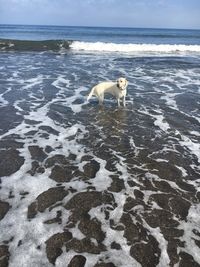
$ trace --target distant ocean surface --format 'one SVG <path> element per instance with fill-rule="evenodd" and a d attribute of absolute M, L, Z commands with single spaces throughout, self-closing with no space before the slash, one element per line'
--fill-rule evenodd
<path fill-rule="evenodd" d="M 14 25 L 0 25 L 0 37 L 8 39 L 31 40 L 68 40 L 92 42 L 98 42 L 96 41 L 105 42 L 122 43 L 126 44 L 129 43 L 144 44 L 142 43 L 151 44 L 177 44 L 196 45 L 200 45 L 200 30 L 191 30 L 169 29 L 156 29 L 134 28 L 124 28 L 102 27 L 90 27 L 48 26 L 36 26 Z"/>
<path fill-rule="evenodd" d="M 40 26 L 8 25 L 0 25 L 0 38 L 19 40 L 39 41 L 50 40 L 54 41 L 55 45 L 57 40 L 73 41 L 72 48 L 83 50 L 104 51 L 114 51 L 131 52 L 138 51 L 140 52 L 145 51 L 160 52 L 167 51 L 165 52 L 180 51 L 200 51 L 199 44 L 200 46 L 200 30 L 187 30 L 165 29 L 120 28 L 102 27 L 78 27 L 56 26 Z"/>
<path fill-rule="evenodd" d="M 0 25 L 0 266 L 19 267 L 24 266 L 51 267 L 81 266 L 88 267 L 195 267 L 200 266 L 200 30 L 150 29 L 79 27 Z M 105 97 L 104 106 L 99 106 L 95 96 L 88 103 L 85 98 L 93 86 L 102 81 L 110 80 L 115 81 L 121 76 L 126 77 L 129 83 L 127 88 L 126 107 L 118 107 L 115 99 L 109 95 Z"/>

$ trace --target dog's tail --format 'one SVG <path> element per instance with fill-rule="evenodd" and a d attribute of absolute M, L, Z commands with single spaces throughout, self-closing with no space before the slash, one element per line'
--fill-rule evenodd
<path fill-rule="evenodd" d="M 90 92 L 88 96 L 87 95 L 87 100 L 88 102 L 90 98 L 91 98 L 94 93 L 94 91 L 95 87 L 93 87 Z"/>

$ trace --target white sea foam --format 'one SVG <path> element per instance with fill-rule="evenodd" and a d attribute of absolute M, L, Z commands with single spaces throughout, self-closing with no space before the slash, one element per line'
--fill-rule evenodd
<path fill-rule="evenodd" d="M 92 208 L 89 213 L 91 218 L 97 218 L 102 224 L 102 230 L 106 233 L 106 237 L 104 241 L 103 242 L 106 246 L 110 246 L 112 242 L 115 242 L 121 245 L 122 250 L 117 251 L 115 250 L 111 250 L 101 254 L 104 254 L 104 257 L 107 256 L 111 262 L 118 266 L 137 267 L 141 267 L 141 265 L 134 259 L 130 256 L 130 247 L 131 246 L 127 245 L 127 241 L 125 237 L 123 235 L 123 231 L 116 231 L 110 228 L 108 223 L 105 218 L 105 215 L 102 208 L 100 207 L 96 207 L 98 208 Z M 95 266 L 89 264 L 88 267 L 90 267 Z M 123 206 L 121 206 L 121 209 L 123 209 Z"/>
<path fill-rule="evenodd" d="M 161 99 L 165 100 L 167 105 L 171 107 L 169 108 L 172 108 L 178 110 L 177 104 L 175 98 L 176 96 L 182 94 L 180 93 L 165 93 L 165 95 L 160 97 L 162 98 Z"/>
<path fill-rule="evenodd" d="M 191 254 L 196 262 L 199 264 L 200 264 L 200 251 L 199 247 L 197 247 L 195 243 L 195 239 L 199 241 L 200 240 L 199 236 L 198 236 L 194 234 L 194 230 L 195 230 L 199 231 L 200 219 L 199 215 L 200 213 L 200 204 L 193 204 L 190 208 L 188 214 L 186 223 L 185 221 L 182 221 L 179 227 L 177 228 L 185 230 L 184 231 L 184 233 L 183 237 L 179 238 L 182 240 L 180 241 L 184 241 L 185 245 L 181 250 Z"/>
<path fill-rule="evenodd" d="M 9 105 L 7 104 L 9 103 L 5 98 L 5 94 L 9 92 L 10 90 L 11 92 L 11 88 L 8 88 L 4 93 L 0 94 L 0 107 L 3 106 Z"/>
<path fill-rule="evenodd" d="M 187 147 L 192 154 L 196 156 L 199 163 L 200 163 L 200 144 L 191 140 L 190 138 L 184 135 L 181 135 L 182 140 L 180 142 L 181 146 L 183 146 Z"/>
<path fill-rule="evenodd" d="M 43 213 L 39 212 L 30 222 L 27 218 L 27 207 L 42 193 L 58 184 L 50 178 L 51 168 L 46 168 L 44 174 L 37 173 L 32 177 L 28 172 L 32 167 L 33 160 L 29 151 L 29 146 L 36 145 L 44 150 L 48 145 L 53 150 L 47 153 L 49 158 L 58 155 L 68 156 L 73 153 L 77 158 L 72 162 L 80 171 L 84 171 L 84 166 L 88 161 L 81 161 L 82 157 L 87 155 L 99 163 L 99 168 L 94 178 L 85 180 L 78 176 L 63 184 L 67 189 L 71 188 L 77 190 L 75 194 L 90 190 L 88 184 L 99 192 L 110 190 L 115 203 L 114 209 L 111 205 L 102 205 L 91 209 L 88 215 L 101 222 L 101 228 L 106 236 L 103 242 L 107 249 L 99 254 L 85 253 L 79 253 L 87 258 L 85 267 L 93 267 L 99 259 L 112 262 L 118 267 L 137 267 L 141 266 L 130 254 L 130 248 L 133 244 L 128 243 L 123 231 L 113 229 L 110 224 L 110 219 L 117 225 L 122 226 L 121 220 L 128 197 L 139 202 L 131 208 L 132 220 L 135 225 L 147 210 L 142 201 L 149 207 L 151 194 L 162 194 L 161 188 L 155 191 L 144 186 L 143 182 L 147 181 L 155 186 L 164 180 L 174 190 L 185 195 L 187 191 L 180 187 L 176 182 L 159 177 L 159 170 L 157 175 L 150 173 L 156 171 L 156 165 L 162 162 L 171 164 L 171 159 L 165 158 L 166 153 L 176 153 L 181 156 L 176 144 L 181 146 L 190 161 L 193 165 L 183 166 L 177 161 L 173 166 L 180 170 L 185 181 L 199 191 L 199 180 L 189 180 L 190 172 L 189 168 L 197 169 L 196 159 L 193 164 L 192 156 L 196 155 L 198 160 L 200 147 L 196 140 L 200 135 L 196 128 L 183 134 L 177 131 L 177 136 L 172 136 L 174 132 L 173 123 L 168 122 L 168 111 L 164 110 L 162 100 L 159 107 L 160 98 L 171 108 L 180 112 L 179 101 L 175 101 L 179 93 L 184 93 L 185 88 L 179 88 L 180 84 L 176 79 L 177 72 L 168 74 L 168 70 L 147 70 L 141 65 L 130 70 L 118 65 L 117 61 L 109 62 L 106 55 L 106 63 L 104 62 L 96 75 L 96 79 L 106 79 L 116 69 L 129 77 L 130 81 L 129 85 L 130 93 L 129 99 L 135 99 L 127 107 L 130 116 L 122 119 L 115 117 L 116 122 L 120 122 L 120 130 L 118 124 L 113 132 L 107 133 L 103 124 L 108 122 L 103 113 L 107 115 L 112 112 L 106 104 L 99 121 L 88 121 L 86 126 L 79 115 L 85 115 L 94 107 L 94 118 L 98 112 L 97 107 L 85 106 L 84 97 L 88 85 L 80 74 L 84 67 L 85 76 L 91 76 L 93 70 L 89 69 L 91 62 L 99 63 L 96 56 L 89 58 L 85 55 L 74 67 L 69 65 L 70 75 L 55 69 L 48 81 L 56 92 L 53 98 L 47 100 L 43 94 L 43 88 L 47 74 L 34 74 L 27 79 L 22 79 L 21 69 L 7 80 L 9 85 L 0 98 L 3 105 L 10 104 L 6 92 L 11 96 L 9 86 L 13 86 L 12 90 L 16 90 L 14 84 L 20 86 L 20 91 L 24 90 L 28 97 L 24 99 L 20 97 L 13 101 L 13 105 L 24 119 L 18 126 L 11 128 L 0 137 L 5 138 L 15 135 L 20 136 L 18 141 L 24 143 L 23 147 L 18 149 L 25 162 L 18 171 L 10 176 L 1 178 L 1 200 L 8 202 L 12 206 L 4 218 L 0 222 L 0 226 L 3 230 L 0 237 L 0 242 L 14 238 L 9 244 L 10 260 L 9 267 L 19 266 L 26 267 L 28 262 L 30 266 L 51 266 L 46 257 L 46 250 L 45 241 L 54 234 L 60 232 L 65 228 L 72 211 L 66 210 L 64 206 L 55 207 L 51 210 L 46 209 Z M 104 145 L 108 145 L 106 137 L 119 137 L 116 133 L 119 129 L 127 142 L 123 148 L 119 145 L 109 147 L 116 171 L 110 171 L 106 168 L 107 161 L 94 151 L 85 142 L 85 137 L 93 133 L 88 126 L 89 123 L 94 123 L 97 131 L 101 137 L 95 135 L 96 141 L 103 141 Z M 180 229 L 184 230 L 183 240 L 186 244 L 184 250 L 192 255 L 199 264 L 199 250 L 193 239 L 199 237 L 194 236 L 193 229 L 199 230 L 199 207 L 194 205 L 189 210 L 188 221 L 180 221 Z M 159 243 L 161 254 L 157 267 L 169 266 L 168 244 L 167 240 L 159 227 L 153 229 L 143 222 L 143 227 L 149 231 Z M 73 256 L 78 255 L 74 250 L 66 251 L 63 247 L 63 254 L 57 258 L 55 266 L 63 267 L 68 265 Z M 157 147 L 152 151 L 148 144 L 152 140 L 147 140 L 149 130 L 157 136 L 162 137 L 163 132 L 167 132 L 161 142 L 162 148 Z M 120 192 L 113 192 L 109 188 L 115 178 L 111 177 L 114 173 L 124 184 Z M 195 78 L 194 71 L 190 73 L 179 73 L 178 78 L 186 80 L 184 86 L 190 85 Z M 62 210 L 62 223 L 48 225 L 43 223 L 48 219 L 55 218 L 57 210 Z M 54 120 L 49 114 L 54 112 L 53 105 L 61 109 L 60 115 L 66 118 L 64 123 Z M 85 237 L 76 224 L 74 228 L 68 229 L 77 240 Z M 145 85 L 156 85 L 150 90 L 151 97 L 146 105 L 145 100 L 149 93 Z M 47 132 L 48 138 L 43 137 L 45 132 L 42 127 L 52 128 L 57 134 Z M 69 194 L 62 201 L 66 203 L 75 195 L 69 189 Z M 149 158 L 157 161 L 153 170 L 149 169 Z M 112 241 L 117 243 L 122 247 L 119 251 L 111 248 Z M 141 190 L 144 195 L 143 200 L 137 199 L 136 190 Z M 151 205 L 151 209 L 163 209 L 155 201 Z M 23 104 L 26 100 L 30 105 L 29 109 L 23 110 Z M 137 127 L 130 128 L 137 124 L 141 128 L 139 132 L 142 138 L 138 138 Z M 73 111 L 73 119 L 69 118 L 67 107 Z M 21 199 L 20 192 L 30 192 L 25 198 Z M 131 116 L 135 116 L 132 126 L 127 125 L 131 120 Z M 93 245 L 97 245 L 97 240 L 92 238 Z M 109 214 L 109 220 L 105 216 L 105 209 Z M 19 240 L 23 241 L 22 245 L 18 246 Z M 11 191 L 14 197 L 8 198 Z M 162 94 L 158 100 L 157 93 Z M 37 132 L 29 135 L 29 131 Z M 41 94 L 37 95 L 38 87 Z M 193 78 L 187 79 L 187 74 Z M 82 111 L 86 114 L 76 114 Z M 133 181 L 133 187 L 128 183 Z M 31 120 L 36 123 L 28 124 Z M 174 91 L 174 84 L 178 91 Z M 150 124 L 143 123 L 150 120 Z M 125 52 L 126 46 L 122 45 Z M 36 246 L 41 246 L 40 251 Z M 151 130 L 147 128 L 151 124 Z M 121 49 L 119 44 L 117 49 Z M 171 137 L 170 142 L 167 137 Z"/>
<path fill-rule="evenodd" d="M 170 125 L 168 123 L 165 119 L 164 115 L 160 112 L 162 112 L 162 111 L 158 109 L 157 110 L 153 110 L 157 113 L 161 113 L 162 114 L 152 114 L 145 106 L 144 109 L 139 111 L 141 113 L 149 116 L 153 118 L 154 120 L 154 125 L 158 127 L 164 132 L 168 131 L 170 129 Z"/>
<path fill-rule="evenodd" d="M 196 131 L 190 131 L 191 134 L 196 136 L 199 137 L 200 137 L 200 132 Z"/>
<path fill-rule="evenodd" d="M 26 85 L 21 88 L 24 89 L 29 89 L 34 86 L 37 85 L 41 84 L 43 79 L 43 76 L 42 75 L 38 75 L 37 77 L 32 78 L 25 81 Z"/>
<path fill-rule="evenodd" d="M 163 132 L 164 130 L 164 132 L 169 130 L 170 128 L 169 124 L 165 121 L 164 120 L 164 116 L 162 115 L 152 115 L 152 118 L 153 116 L 156 120 L 154 121 L 154 125 L 159 127 Z"/>
<path fill-rule="evenodd" d="M 176 169 L 177 168 L 182 172 L 182 176 L 185 177 L 187 177 L 188 173 L 187 172 L 184 168 L 176 165 Z"/>
<path fill-rule="evenodd" d="M 61 75 L 57 77 L 57 79 L 51 84 L 54 86 L 59 89 L 59 95 L 62 97 L 61 100 L 64 104 L 65 105 L 71 108 L 74 113 L 78 113 L 81 112 L 82 108 L 83 105 L 87 103 L 81 93 L 89 90 L 87 88 L 82 86 L 77 88 L 74 90 L 74 94 L 71 96 L 66 98 L 65 95 L 66 88 L 69 88 L 70 86 L 70 81 L 66 79 L 65 79 L 63 75 Z M 83 103 L 77 104 L 73 103 L 78 99 L 83 101 L 81 102 Z"/>
<path fill-rule="evenodd" d="M 56 80 L 52 83 L 52 85 L 62 90 L 65 88 L 63 87 L 68 87 L 70 86 L 70 82 L 67 78 L 66 80 L 63 75 L 59 75 L 61 76 L 58 76 Z"/>
<path fill-rule="evenodd" d="M 161 254 L 159 264 L 158 263 L 157 267 L 164 267 L 162 266 L 168 267 L 170 262 L 170 260 L 167 251 L 167 247 L 168 243 L 165 239 L 159 227 L 154 228 L 150 227 L 143 219 L 143 224 L 150 232 L 154 238 L 158 241 L 160 250 L 161 250 Z"/>
<path fill-rule="evenodd" d="M 140 151 L 140 150 L 144 149 L 141 147 L 137 147 L 133 139 L 133 137 L 130 137 L 129 142 L 131 146 L 134 150 L 135 156 L 138 156 Z"/>
<path fill-rule="evenodd" d="M 76 41 L 71 44 L 71 48 L 74 50 L 92 51 L 107 52 L 160 52 L 164 53 L 185 52 L 200 52 L 200 45 L 180 45 L 160 44 L 131 44 L 133 43 L 125 44 L 108 43 L 100 42 L 86 42 Z"/>

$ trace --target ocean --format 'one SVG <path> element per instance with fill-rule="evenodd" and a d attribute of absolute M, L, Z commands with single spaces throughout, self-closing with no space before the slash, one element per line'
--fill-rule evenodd
<path fill-rule="evenodd" d="M 19 267 L 51 266 L 120 267 L 200 267 L 200 73 L 200 30 L 150 29 L 89 27 L 0 25 L 0 232 L 0 266 Z M 115 99 L 109 95 L 105 97 L 104 106 L 99 106 L 96 98 L 86 101 L 87 94 L 95 84 L 107 80 L 115 81 L 120 77 L 126 77 L 129 83 L 127 88 L 126 107 L 118 107 Z"/>

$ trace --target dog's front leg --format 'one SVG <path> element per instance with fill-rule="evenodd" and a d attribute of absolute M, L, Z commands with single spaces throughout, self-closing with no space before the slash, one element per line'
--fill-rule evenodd
<path fill-rule="evenodd" d="M 123 103 L 124 108 L 126 106 L 125 97 L 124 95 L 123 97 L 123 101 L 122 99 Z"/>
<path fill-rule="evenodd" d="M 118 107 L 120 107 L 120 98 L 117 98 Z"/>

